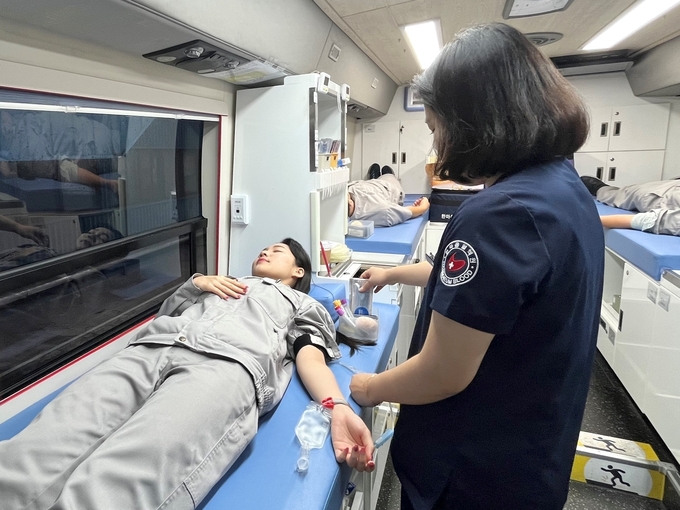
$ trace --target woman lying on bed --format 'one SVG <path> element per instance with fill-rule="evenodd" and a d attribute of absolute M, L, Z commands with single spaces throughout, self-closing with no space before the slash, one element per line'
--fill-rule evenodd
<path fill-rule="evenodd" d="M 251 277 L 240 278 L 194 275 L 164 302 L 156 318 L 143 328 L 127 347 L 73 383 L 57 397 L 17 436 L 0 444 L 0 492 L 3 508 L 53 508 L 67 509 L 140 508 L 194 509 L 227 471 L 256 434 L 259 417 L 273 408 L 281 399 L 291 378 L 293 361 L 308 392 L 318 402 L 330 397 L 341 400 L 342 394 L 326 362 L 340 357 L 332 320 L 321 304 L 306 295 L 310 288 L 311 264 L 308 255 L 296 240 L 286 239 L 262 250 L 253 264 Z M 346 405 L 336 405 L 332 412 L 331 436 L 336 459 L 360 470 L 374 470 L 372 436 L 363 421 Z M 341 338 L 353 351 L 360 346 L 357 341 Z"/>

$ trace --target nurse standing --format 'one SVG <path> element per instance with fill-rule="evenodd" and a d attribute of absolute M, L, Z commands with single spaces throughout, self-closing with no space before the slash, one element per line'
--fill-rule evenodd
<path fill-rule="evenodd" d="M 462 183 L 485 184 L 485 189 L 463 203 L 446 227 L 433 267 L 423 263 L 387 269 L 371 268 L 362 276 L 369 279 L 364 290 L 396 283 L 427 286 L 406 363 L 379 375 L 357 374 L 351 382 L 352 395 L 362 406 L 387 401 L 403 403 L 391 449 L 394 466 L 402 485 L 402 509 L 559 510 L 566 502 L 569 476 L 587 395 L 596 339 L 603 278 L 604 240 L 594 201 L 565 157 L 583 145 L 588 131 L 588 116 L 579 95 L 542 53 L 517 30 L 501 23 L 469 28 L 454 39 L 414 84 L 426 107 L 426 122 L 433 132 L 438 161 L 434 176 Z"/>

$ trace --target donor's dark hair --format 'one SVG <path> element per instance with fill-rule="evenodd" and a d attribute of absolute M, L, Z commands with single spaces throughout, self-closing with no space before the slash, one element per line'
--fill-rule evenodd
<path fill-rule="evenodd" d="M 300 243 L 291 238 L 286 238 L 281 241 L 281 244 L 287 245 L 294 257 L 296 265 L 304 270 L 303 276 L 296 281 L 292 288 L 308 295 L 311 287 L 312 270 L 310 257 Z"/>
<path fill-rule="evenodd" d="M 295 259 L 296 265 L 304 270 L 304 275 L 300 278 L 296 280 L 295 284 L 292 288 L 308 295 L 311 287 L 311 275 L 312 271 L 310 258 L 308 254 L 299 242 L 291 238 L 285 238 L 280 242 L 288 246 Z M 337 331 L 336 332 L 336 342 L 347 344 L 350 349 L 350 356 L 354 354 L 357 350 L 363 346 L 372 345 L 376 345 L 375 341 L 360 340 L 349 337 Z"/>
<path fill-rule="evenodd" d="M 539 49 L 516 29 L 501 23 L 493 23 L 470 28 L 460 33 L 441 52 L 429 68 L 414 79 L 413 86 L 425 105 L 436 114 L 434 146 L 438 156 L 435 175 L 441 179 L 468 182 L 472 179 L 512 174 L 529 165 L 548 161 L 556 157 L 570 155 L 584 144 L 588 134 L 588 113 L 578 93 Z"/>

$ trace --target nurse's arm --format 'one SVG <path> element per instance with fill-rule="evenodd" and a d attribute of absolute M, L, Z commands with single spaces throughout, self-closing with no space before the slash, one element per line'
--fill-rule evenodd
<path fill-rule="evenodd" d="M 337 462 L 344 462 L 360 471 L 373 471 L 375 467 L 372 457 L 374 448 L 371 433 L 361 418 L 347 405 L 339 404 L 332 409 L 331 432 L 331 437 Z M 300 349 L 296 357 L 296 367 L 303 384 L 313 399 L 318 403 L 327 398 L 344 399 L 334 375 L 326 363 L 324 355 L 318 348 L 312 345 L 306 345 Z"/>
<path fill-rule="evenodd" d="M 360 405 L 375 405 L 383 401 L 387 401 L 418 405 L 436 402 L 457 394 L 464 390 L 474 378 L 493 338 L 494 335 L 465 326 L 433 311 L 430 326 L 424 346 L 420 353 L 395 368 L 372 377 L 366 374 L 359 374 L 353 378 L 351 385 L 352 396 Z"/>
<path fill-rule="evenodd" d="M 408 264 L 397 266 L 387 269 L 375 267 L 371 267 L 362 273 L 361 278 L 369 280 L 361 287 L 360 292 L 365 292 L 374 288 L 378 291 L 384 286 L 399 283 L 410 285 L 425 287 L 429 279 L 432 267 L 429 263 L 424 261 L 416 264 Z"/>

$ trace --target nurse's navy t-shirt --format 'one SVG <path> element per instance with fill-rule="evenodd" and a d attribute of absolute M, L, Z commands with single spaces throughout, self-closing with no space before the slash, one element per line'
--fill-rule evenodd
<path fill-rule="evenodd" d="M 588 389 L 596 339 L 602 289 L 604 250 L 603 230 L 592 198 L 569 163 L 561 159 L 535 166 L 505 178 L 465 201 L 447 225 L 437 254 L 414 333 L 409 356 L 419 353 L 425 340 L 433 310 L 466 326 L 495 335 L 474 379 L 464 391 L 443 401 L 421 406 L 402 406 L 392 446 L 392 457 L 402 485 L 415 508 L 431 508 L 445 490 L 461 509 L 561 509 L 567 497 L 569 476 Z"/>

